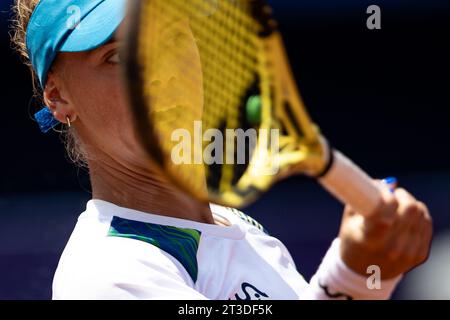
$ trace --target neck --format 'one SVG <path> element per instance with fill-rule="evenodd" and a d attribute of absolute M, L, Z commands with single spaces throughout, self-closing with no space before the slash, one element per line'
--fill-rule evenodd
<path fill-rule="evenodd" d="M 108 160 L 98 160 L 89 162 L 90 175 L 94 198 L 110 202 L 119 206 L 149 213 L 195 221 L 204 223 L 215 224 L 214 219 L 208 204 L 201 203 L 179 191 L 161 174 L 156 170 L 152 170 L 150 165 L 144 169 L 136 167 L 125 166 L 110 159 Z"/>

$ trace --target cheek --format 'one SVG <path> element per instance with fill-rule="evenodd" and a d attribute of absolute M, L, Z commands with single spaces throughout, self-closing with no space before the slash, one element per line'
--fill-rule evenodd
<path fill-rule="evenodd" d="M 96 117 L 100 123 L 103 123 L 104 128 L 112 131 L 113 130 L 117 132 L 130 125 L 127 121 L 129 117 L 127 112 L 128 108 L 126 99 L 125 98 L 125 91 L 122 86 L 118 76 L 116 77 L 105 78 L 99 83 L 95 85 L 95 90 L 90 94 L 92 101 L 92 110 L 97 113 Z"/>
<path fill-rule="evenodd" d="M 135 144 L 132 126 L 131 118 L 126 97 L 126 92 L 120 78 L 118 70 L 108 70 L 84 77 L 84 81 L 80 81 L 80 86 L 75 90 L 76 96 L 74 99 L 77 111 L 85 129 L 90 135 L 90 140 L 94 139 L 96 144 L 98 144 L 104 149 L 110 149 L 130 146 Z"/>

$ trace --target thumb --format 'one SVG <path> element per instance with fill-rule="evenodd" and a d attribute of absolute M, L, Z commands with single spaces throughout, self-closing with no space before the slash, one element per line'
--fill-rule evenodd
<path fill-rule="evenodd" d="M 391 226 L 394 222 L 396 218 L 396 214 L 399 204 L 393 192 L 397 184 L 397 180 L 394 178 L 387 178 L 389 179 L 379 180 L 375 181 L 381 192 L 382 200 L 379 206 L 374 214 L 367 218 L 367 222 L 376 226 Z"/>

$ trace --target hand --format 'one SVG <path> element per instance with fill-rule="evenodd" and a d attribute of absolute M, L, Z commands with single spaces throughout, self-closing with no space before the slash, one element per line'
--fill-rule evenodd
<path fill-rule="evenodd" d="M 378 211 L 368 219 L 355 212 L 348 205 L 345 209 L 339 236 L 341 240 L 341 256 L 346 265 L 359 274 L 367 276 L 367 266 L 376 265 L 380 267 L 382 279 L 390 279 L 400 275 L 425 262 L 428 258 L 432 235 L 432 219 L 425 204 L 418 201 L 404 189 L 397 189 L 392 193 L 382 182 L 378 182 L 382 191 L 384 201 Z"/>

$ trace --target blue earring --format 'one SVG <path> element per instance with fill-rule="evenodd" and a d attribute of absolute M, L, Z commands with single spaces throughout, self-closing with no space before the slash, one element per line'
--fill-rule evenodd
<path fill-rule="evenodd" d="M 41 131 L 41 132 L 46 133 L 48 132 L 59 124 L 61 123 L 57 120 L 56 120 L 48 107 L 43 108 L 43 109 L 36 113 L 34 117 L 38 124 Z"/>

